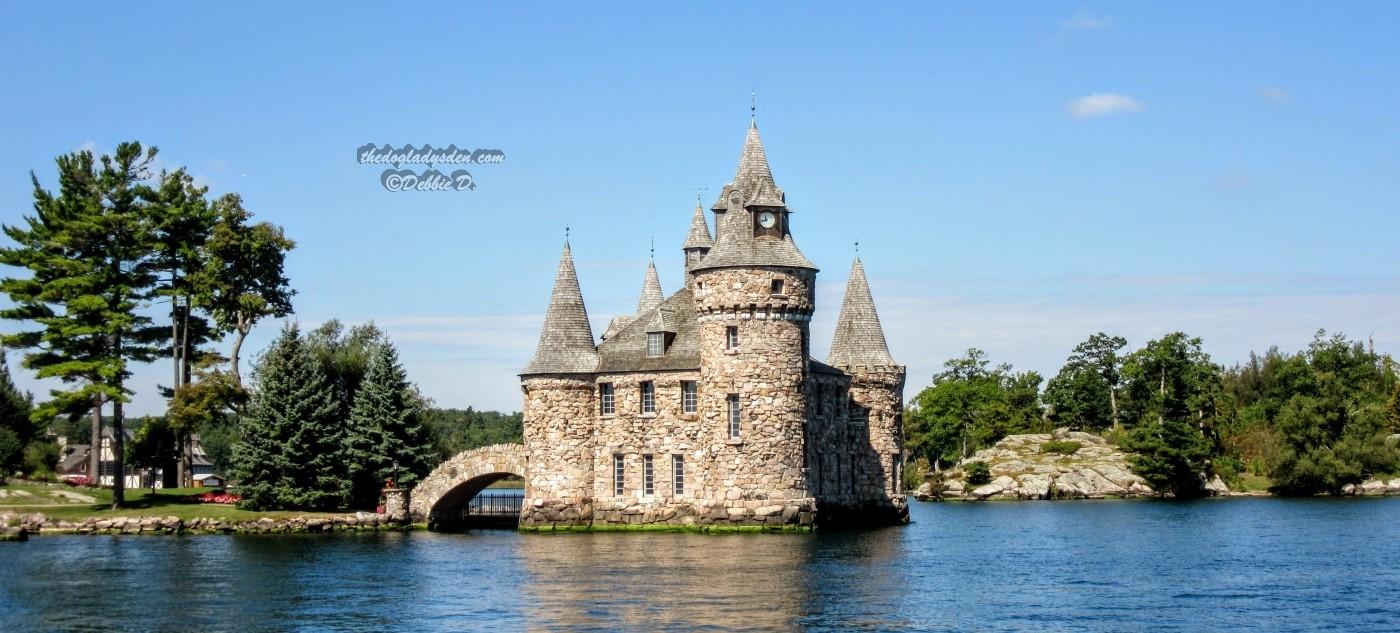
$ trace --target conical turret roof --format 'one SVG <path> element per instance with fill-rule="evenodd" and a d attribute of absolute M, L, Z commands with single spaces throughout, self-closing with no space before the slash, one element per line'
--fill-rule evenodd
<path fill-rule="evenodd" d="M 755 122 L 751 121 L 741 153 L 741 157 L 735 176 L 734 184 L 750 196 L 755 196 L 765 185 L 776 188 L 763 145 Z"/>
<path fill-rule="evenodd" d="M 578 373 L 590 373 L 596 370 L 599 360 L 569 245 L 566 240 L 562 253 L 550 301 L 535 354 L 521 374 Z"/>
<path fill-rule="evenodd" d="M 640 298 L 638 304 L 637 315 L 642 315 L 663 303 L 664 298 L 656 267 L 653 260 L 648 265 Z"/>
<path fill-rule="evenodd" d="M 683 250 L 694 248 L 709 248 L 713 247 L 713 240 L 702 208 L 698 199 L 696 205 L 689 232 L 682 246 Z"/>
<path fill-rule="evenodd" d="M 839 316 L 831 350 L 826 364 L 843 369 L 858 366 L 888 366 L 896 364 L 889 351 L 862 263 L 858 256 L 854 261 Z"/>
<path fill-rule="evenodd" d="M 690 270 L 695 271 L 725 267 L 778 266 L 816 270 L 815 266 L 798 249 L 789 230 L 785 228 L 780 237 L 755 238 L 749 224 L 752 207 L 773 207 L 784 215 L 783 224 L 787 226 L 787 215 L 790 211 L 786 206 L 784 194 L 774 181 L 756 124 L 750 121 L 734 181 L 725 186 L 714 208 L 717 214 L 714 243 L 711 252 Z"/>

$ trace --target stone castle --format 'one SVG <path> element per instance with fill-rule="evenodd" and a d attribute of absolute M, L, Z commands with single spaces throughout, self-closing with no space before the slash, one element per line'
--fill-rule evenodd
<path fill-rule="evenodd" d="M 665 298 L 654 263 L 647 270 L 636 314 L 611 320 L 600 342 L 594 340 L 567 240 L 561 257 L 537 350 L 521 374 L 524 403 L 524 448 L 527 470 L 522 529 L 625 529 L 644 526 L 684 526 L 705 529 L 808 529 L 814 526 L 895 524 L 909 520 L 902 488 L 902 395 L 906 371 L 890 355 L 859 257 L 851 270 L 830 353 L 824 363 L 810 357 L 810 326 L 817 269 L 796 246 L 783 190 L 775 184 L 756 125 L 750 122 L 736 174 L 713 205 L 715 237 L 698 203 L 683 247 L 685 287 Z"/>

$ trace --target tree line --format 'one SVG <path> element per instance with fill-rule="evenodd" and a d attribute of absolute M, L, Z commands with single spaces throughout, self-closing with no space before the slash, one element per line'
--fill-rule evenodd
<path fill-rule="evenodd" d="M 935 470 L 958 463 L 1009 434 L 1043 432 L 1062 427 L 1102 434 L 1131 452 L 1132 467 L 1156 489 L 1182 498 L 1203 494 L 1206 480 L 1218 475 L 1234 487 L 1261 478 L 1274 493 L 1287 495 L 1340 494 L 1344 487 L 1372 477 L 1400 474 L 1400 385 L 1394 360 L 1367 344 L 1319 331 L 1306 349 L 1292 354 L 1273 349 L 1227 369 L 1202 350 L 1202 340 L 1176 331 L 1126 353 L 1127 340 L 1099 332 L 1075 347 L 1060 372 L 1046 383 L 1037 372 L 1016 372 L 1009 364 L 992 367 L 984 352 L 973 348 L 963 357 L 947 361 L 930 386 L 914 397 L 906 412 L 906 443 L 909 456 Z"/>

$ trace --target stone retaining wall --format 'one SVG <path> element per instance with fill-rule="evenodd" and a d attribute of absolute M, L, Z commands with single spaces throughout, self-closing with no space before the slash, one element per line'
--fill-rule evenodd
<path fill-rule="evenodd" d="M 383 515 L 362 512 L 354 514 L 280 519 L 265 518 L 239 521 L 207 518 L 197 518 L 187 521 L 173 516 L 91 517 L 79 522 L 52 519 L 40 513 L 7 513 L 0 513 L 0 527 L 18 527 L 30 534 L 224 534 L 324 533 L 346 531 L 402 530 L 410 527 L 404 524 L 391 522 Z"/>

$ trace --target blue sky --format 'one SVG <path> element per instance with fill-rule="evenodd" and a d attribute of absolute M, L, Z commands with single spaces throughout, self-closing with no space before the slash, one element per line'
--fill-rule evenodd
<path fill-rule="evenodd" d="M 1400 349 L 1400 113 L 1398 7 L 1393 3 L 1042 3 L 923 3 L 854 10 L 851 4 L 473 4 L 355 9 L 340 3 L 117 7 L 55 3 L 0 7 L 0 143 L 0 223 L 13 224 L 30 211 L 29 170 L 53 185 L 52 157 L 82 147 L 106 151 L 128 138 L 158 145 L 164 166 L 186 165 L 217 194 L 236 190 L 259 217 L 281 224 L 299 244 L 288 263 L 301 323 L 376 321 L 398 342 L 411 378 L 442 406 L 518 409 L 517 373 L 532 353 L 567 223 L 596 334 L 610 317 L 634 309 L 653 235 L 666 292 L 680 287 L 680 251 L 698 187 L 709 201 L 732 175 L 756 90 L 759 124 L 776 178 L 794 210 L 793 232 L 799 246 L 821 269 L 813 352 L 823 358 L 857 238 L 895 357 L 909 366 L 911 396 L 946 359 L 975 344 L 999 361 L 1053 375 L 1074 343 L 1101 329 L 1126 336 L 1135 345 L 1178 328 L 1203 338 L 1216 359 L 1229 364 L 1271 344 L 1299 349 L 1320 326 Z M 355 164 L 355 148 L 369 142 L 500 148 L 504 164 L 472 167 L 476 191 L 388 192 L 379 183 L 379 167 Z M 159 364 L 137 369 L 135 413 L 161 412 L 154 385 L 169 372 Z M 255 355 L 278 328 L 266 322 L 249 343 Z M 23 375 L 21 385 L 41 393 L 46 387 Z"/>

